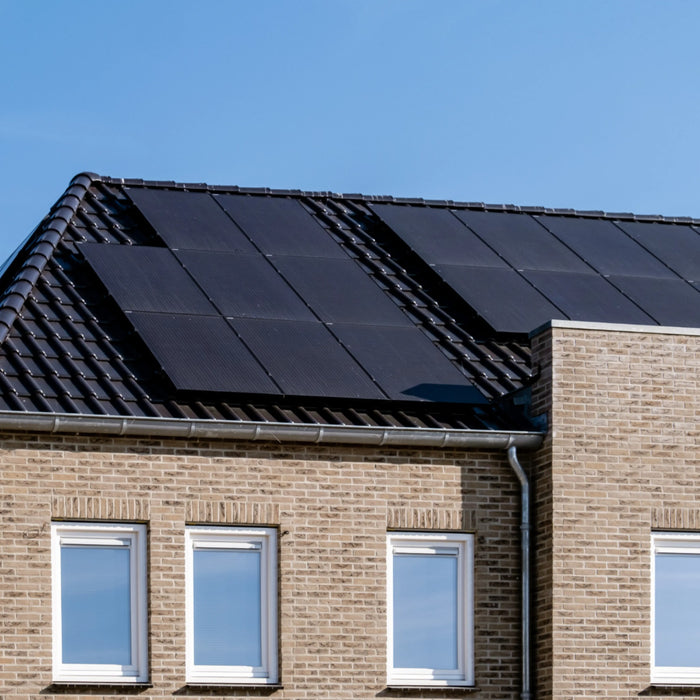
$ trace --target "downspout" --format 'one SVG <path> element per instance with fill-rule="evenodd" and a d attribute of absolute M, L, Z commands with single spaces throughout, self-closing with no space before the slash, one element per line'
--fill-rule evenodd
<path fill-rule="evenodd" d="M 530 700 L 533 696 L 531 690 L 531 645 L 530 622 L 530 533 L 531 529 L 530 514 L 530 488 L 527 476 L 517 457 L 517 445 L 512 445 L 507 448 L 508 461 L 519 480 L 521 487 L 521 636 L 522 683 L 520 696 L 522 700 Z"/>

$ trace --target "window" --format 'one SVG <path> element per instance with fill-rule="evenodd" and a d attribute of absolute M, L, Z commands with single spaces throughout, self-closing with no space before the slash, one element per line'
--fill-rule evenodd
<path fill-rule="evenodd" d="M 654 533 L 652 537 L 653 550 L 652 573 L 653 589 L 652 640 L 652 682 L 667 684 L 700 684 L 700 534 L 672 533 Z"/>
<path fill-rule="evenodd" d="M 197 683 L 223 683 L 268 684 L 277 682 L 277 624 L 276 605 L 277 597 L 276 530 L 271 528 L 246 528 L 191 526 L 186 530 L 187 624 L 187 681 Z"/>
<path fill-rule="evenodd" d="M 388 681 L 390 685 L 464 686 L 473 684 L 473 535 L 458 533 L 424 533 L 397 532 L 388 534 Z"/>
<path fill-rule="evenodd" d="M 71 523 L 53 522 L 52 527 L 53 645 L 54 680 L 59 681 L 99 682 L 118 683 L 147 681 L 146 559 L 146 525 L 123 524 Z"/>

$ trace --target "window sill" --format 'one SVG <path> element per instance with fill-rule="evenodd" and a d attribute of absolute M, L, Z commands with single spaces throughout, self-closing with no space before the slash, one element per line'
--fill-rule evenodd
<path fill-rule="evenodd" d="M 480 688 L 476 686 L 440 686 L 400 685 L 388 685 L 382 692 L 378 693 L 378 697 L 403 697 L 413 695 L 419 695 L 423 697 L 442 697 L 446 694 L 457 697 L 469 695 L 480 691 Z"/>
<path fill-rule="evenodd" d="M 41 692 L 57 694 L 88 694 L 103 695 L 109 693 L 127 695 L 132 694 L 136 695 L 152 688 L 154 686 L 149 682 L 132 682 L 126 683 L 104 682 L 97 681 L 93 679 L 82 681 L 55 681 L 48 686 Z"/>
<path fill-rule="evenodd" d="M 189 683 L 184 686 L 173 693 L 173 695 L 182 696 L 219 696 L 236 695 L 243 691 L 248 695 L 252 696 L 256 695 L 261 696 L 271 695 L 276 692 L 283 689 L 283 685 L 279 684 L 225 683 Z"/>

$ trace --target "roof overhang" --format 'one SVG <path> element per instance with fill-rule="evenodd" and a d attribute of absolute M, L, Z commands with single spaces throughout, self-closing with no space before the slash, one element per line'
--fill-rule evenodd
<path fill-rule="evenodd" d="M 352 426 L 340 425 L 292 424 L 286 423 L 180 419 L 39 413 L 35 412 L 0 412 L 0 432 L 30 432 L 56 434 L 101 435 L 152 438 L 177 438 L 193 440 L 233 440 L 284 443 L 340 444 L 372 446 L 452 448 L 498 450 L 514 447 L 527 450 L 537 449 L 543 443 L 544 433 L 533 431 L 518 431 Z"/>

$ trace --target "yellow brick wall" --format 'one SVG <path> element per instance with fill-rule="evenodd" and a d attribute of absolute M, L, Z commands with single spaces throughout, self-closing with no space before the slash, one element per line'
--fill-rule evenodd
<path fill-rule="evenodd" d="M 50 521 L 58 519 L 148 522 L 150 688 L 140 691 L 137 697 L 220 696 L 235 698 L 269 696 L 283 700 L 319 698 L 356 700 L 403 695 L 386 687 L 386 616 L 385 539 L 387 527 L 465 529 L 476 531 L 475 658 L 476 698 L 517 698 L 519 693 L 519 489 L 503 453 L 381 450 L 372 448 L 318 447 L 234 443 L 6 435 L 0 441 L 0 550 L 2 594 L 0 644 L 0 697 L 21 699 L 134 697 L 122 688 L 58 688 L 51 685 Z M 280 690 L 212 690 L 209 694 L 185 687 L 184 523 L 256 524 L 280 526 Z M 454 697 L 454 692 L 414 691 L 409 697 Z"/>
<path fill-rule="evenodd" d="M 541 370 L 540 384 L 535 391 L 535 405 L 549 416 L 550 435 L 536 461 L 537 541 L 537 646 L 539 699 L 667 697 L 671 691 L 650 687 L 651 529 L 700 529 L 700 336 L 555 328 L 534 339 L 535 356 Z M 679 691 L 672 696 L 698 697 L 696 690 Z"/>

